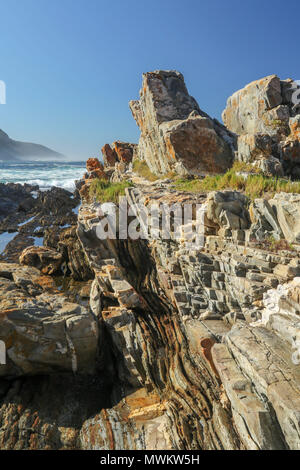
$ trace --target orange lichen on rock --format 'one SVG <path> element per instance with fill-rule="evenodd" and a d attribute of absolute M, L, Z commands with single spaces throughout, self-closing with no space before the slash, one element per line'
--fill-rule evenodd
<path fill-rule="evenodd" d="M 200 340 L 200 344 L 201 350 L 203 355 L 210 365 L 214 373 L 218 376 L 218 373 L 214 363 L 211 350 L 212 350 L 212 348 L 216 342 L 213 338 L 207 337 L 209 338 L 203 338 Z"/>
<path fill-rule="evenodd" d="M 59 291 L 57 290 L 55 282 L 53 278 L 49 276 L 41 275 L 41 276 L 35 279 L 34 280 L 34 284 L 38 285 L 44 289 L 45 290 L 50 290 L 59 293 Z"/>
<path fill-rule="evenodd" d="M 85 178 L 86 180 L 91 179 L 97 178 L 102 179 L 108 179 L 108 177 L 105 172 L 103 164 L 96 158 L 89 158 L 87 161 L 86 166 L 88 173 L 87 177 Z"/>
<path fill-rule="evenodd" d="M 118 160 L 128 164 L 132 161 L 134 153 L 135 145 L 135 144 L 128 143 L 126 142 L 117 141 L 113 143 L 113 144 L 116 155 L 117 153 Z"/>
<path fill-rule="evenodd" d="M 295 139 L 300 140 L 300 119 L 291 119 L 289 126 L 290 127 L 291 135 L 288 137 Z"/>
<path fill-rule="evenodd" d="M 200 110 L 196 102 L 188 93 L 182 74 L 176 71 L 155 71 L 143 75 L 143 84 L 139 101 L 131 101 L 130 106 L 133 116 L 140 128 L 141 134 L 138 146 L 137 153 L 147 164 L 151 172 L 158 176 L 173 172 L 183 175 L 189 174 L 201 175 L 205 172 L 224 172 L 231 166 L 233 138 L 224 127 Z M 203 131 L 206 126 L 208 131 Z"/>
<path fill-rule="evenodd" d="M 118 161 L 118 156 L 114 148 L 113 150 L 109 144 L 105 144 L 102 148 L 101 151 L 103 156 L 104 166 L 107 167 L 114 167 L 115 163 L 119 162 Z"/>
<path fill-rule="evenodd" d="M 99 170 L 97 169 L 103 170 L 103 165 L 99 160 L 98 158 L 90 158 L 87 160 L 86 167 L 88 172 L 90 172 L 94 170 Z"/>

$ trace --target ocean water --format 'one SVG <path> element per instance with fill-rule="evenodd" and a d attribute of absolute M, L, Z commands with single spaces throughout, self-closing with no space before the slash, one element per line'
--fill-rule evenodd
<path fill-rule="evenodd" d="M 86 162 L 43 162 L 39 161 L 17 162 L 13 162 L 9 163 L 0 161 L 0 183 L 6 183 L 11 182 L 24 184 L 26 183 L 39 186 L 41 190 L 47 190 L 54 186 L 60 187 L 73 192 L 75 188 L 74 180 L 82 178 L 82 177 L 86 170 Z"/>

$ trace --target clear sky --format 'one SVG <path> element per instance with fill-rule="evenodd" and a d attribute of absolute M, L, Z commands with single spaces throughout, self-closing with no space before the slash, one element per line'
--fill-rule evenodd
<path fill-rule="evenodd" d="M 102 144 L 116 140 L 137 142 L 139 133 L 128 107 L 128 100 L 137 98 L 143 72 L 159 69 L 177 69 L 184 74 L 189 91 L 197 100 L 201 108 L 213 116 L 219 118 L 229 95 L 253 80 L 275 73 L 282 78 L 300 79 L 299 52 L 299 26 L 300 0 L 285 2 L 281 0 L 181 0 L 0 0 L 1 27 L 0 32 L 0 80 L 5 80 L 7 87 L 7 105 L 0 105 L 0 127 L 15 139 L 42 143 L 75 159 L 83 159 L 98 155 Z"/>

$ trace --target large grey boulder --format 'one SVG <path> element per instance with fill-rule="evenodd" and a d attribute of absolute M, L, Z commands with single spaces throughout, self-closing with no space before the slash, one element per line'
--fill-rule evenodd
<path fill-rule="evenodd" d="M 276 134 L 276 129 L 272 122 L 280 117 L 285 116 L 282 102 L 281 86 L 280 79 L 275 75 L 271 75 L 260 80 L 252 82 L 242 89 L 236 92 L 228 99 L 226 108 L 223 113 L 223 120 L 228 129 L 238 134 L 254 134 L 259 133 Z M 290 115 L 287 114 L 287 121 Z"/>
<path fill-rule="evenodd" d="M 248 163 L 255 163 L 265 173 L 277 176 L 287 175 L 296 178 L 300 178 L 300 141 L 299 108 L 295 104 L 295 92 L 297 93 L 297 83 L 292 80 L 281 81 L 276 75 L 271 75 L 262 79 L 252 82 L 242 89 L 237 91 L 228 99 L 226 108 L 222 115 L 224 123 L 229 130 L 239 135 L 237 145 L 236 159 Z"/>
<path fill-rule="evenodd" d="M 176 171 L 181 174 L 197 174 L 223 172 L 231 166 L 233 158 L 234 140 L 233 135 L 229 132 L 218 122 L 212 119 L 200 109 L 194 98 L 189 95 L 182 74 L 176 71 L 156 71 L 143 74 L 143 84 L 140 94 L 140 100 L 130 102 L 131 111 L 141 131 L 141 135 L 138 147 L 138 158 L 146 161 L 151 171 L 159 175 L 172 171 Z"/>
<path fill-rule="evenodd" d="M 243 134 L 238 137 L 238 156 L 239 160 L 248 163 L 252 162 L 255 160 L 260 159 L 265 157 L 267 158 L 272 155 L 274 142 L 272 138 L 267 134 L 258 133 L 256 134 Z"/>
<path fill-rule="evenodd" d="M 248 229 L 250 225 L 250 219 L 247 207 L 248 201 L 247 197 L 236 191 L 219 191 L 210 193 L 207 200 L 207 210 L 206 215 L 207 219 L 221 228 L 227 228 L 233 230 Z"/>

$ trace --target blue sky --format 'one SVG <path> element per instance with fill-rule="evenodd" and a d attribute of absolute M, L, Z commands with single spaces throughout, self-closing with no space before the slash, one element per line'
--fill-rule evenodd
<path fill-rule="evenodd" d="M 0 0 L 1 23 L 0 34 L 0 80 L 5 80 L 7 87 L 7 104 L 0 106 L 0 127 L 13 138 L 45 144 L 71 158 L 82 159 L 98 155 L 102 144 L 118 139 L 137 143 L 139 132 L 128 108 L 128 100 L 137 98 L 143 72 L 159 69 L 177 69 L 184 74 L 189 91 L 197 100 L 201 108 L 213 116 L 219 118 L 229 95 L 251 81 L 273 73 L 283 78 L 291 77 L 300 80 L 299 59 L 299 24 L 300 4 L 298 0 L 284 2 L 277 0 L 253 0 L 246 2 L 235 0 L 109 0 Z"/>

